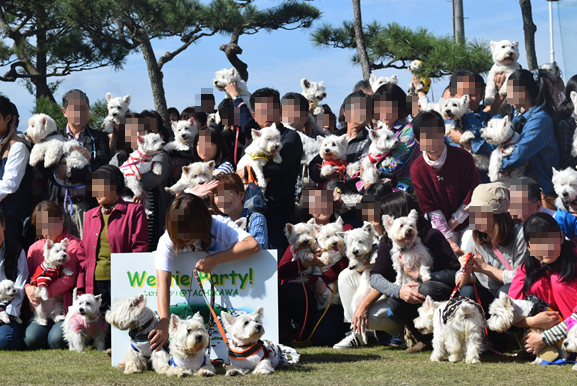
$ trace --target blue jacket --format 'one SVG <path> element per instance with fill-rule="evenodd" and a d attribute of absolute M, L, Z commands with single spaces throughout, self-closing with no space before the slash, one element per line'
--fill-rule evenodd
<path fill-rule="evenodd" d="M 471 112 L 463 116 L 461 120 L 463 130 L 468 130 L 474 132 L 475 138 L 471 140 L 471 148 L 473 153 L 488 156 L 490 156 L 495 147 L 485 141 L 485 139 L 481 137 L 480 130 L 485 126 L 490 114 L 484 112 L 476 113 Z M 445 140 L 449 145 L 458 146 L 449 139 Z"/>
<path fill-rule="evenodd" d="M 524 166 L 530 161 L 532 167 L 539 183 L 544 193 L 552 196 L 554 192 L 552 181 L 552 168 L 559 169 L 560 161 L 560 153 L 558 143 L 555 137 L 553 120 L 542 108 L 542 106 L 532 108 L 514 119 L 514 122 L 521 117 L 525 118 L 526 122 L 520 134 L 520 141 L 514 145 L 514 149 L 511 155 L 503 159 L 503 168 L 516 168 Z M 525 176 L 532 177 L 528 167 Z"/>
<path fill-rule="evenodd" d="M 576 236 L 577 232 L 577 217 L 573 216 L 573 214 L 569 212 L 558 209 L 554 217 L 561 229 L 567 239 L 572 240 Z"/>

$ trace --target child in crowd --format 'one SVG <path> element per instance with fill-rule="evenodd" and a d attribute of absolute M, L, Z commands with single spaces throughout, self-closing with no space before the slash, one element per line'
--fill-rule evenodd
<path fill-rule="evenodd" d="M 215 166 L 214 170 L 220 173 L 235 173 L 235 167 L 228 148 L 220 131 L 213 127 L 204 126 L 198 130 L 198 132 L 193 141 L 193 162 L 202 162 L 215 161 Z"/>

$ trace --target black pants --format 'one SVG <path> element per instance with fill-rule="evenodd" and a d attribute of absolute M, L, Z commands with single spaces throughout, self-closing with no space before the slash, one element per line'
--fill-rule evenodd
<path fill-rule="evenodd" d="M 324 311 L 316 308 L 317 303 L 311 285 L 305 284 L 306 296 L 302 283 L 296 282 L 289 282 L 280 286 L 279 291 L 279 327 L 281 342 L 289 343 L 292 339 L 297 339 L 305 319 L 305 313 L 307 316 L 306 326 L 300 340 L 307 340 Z M 331 305 L 316 329 L 312 337 L 311 342 L 314 346 L 331 346 L 339 342 L 350 327 L 344 323 L 344 311 L 341 305 Z M 308 297 L 308 310 L 306 306 L 307 301 Z"/>
<path fill-rule="evenodd" d="M 278 214 L 266 212 L 265 216 L 267 223 L 268 234 L 269 248 L 278 250 L 278 259 L 280 262 L 280 259 L 286 250 L 289 244 L 284 232 L 287 223 L 290 223 L 291 218 L 291 214 Z"/>
<path fill-rule="evenodd" d="M 432 339 L 432 335 L 423 335 L 414 327 L 414 319 L 418 317 L 418 309 L 422 304 L 410 304 L 401 299 L 388 298 L 388 305 L 391 311 L 411 332 L 418 341 L 425 343 L 430 343 Z M 445 301 L 449 299 L 453 288 L 444 283 L 433 281 L 428 281 L 420 285 L 418 292 L 424 296 L 430 296 L 435 301 Z"/>
<path fill-rule="evenodd" d="M 94 296 L 101 295 L 101 300 L 100 311 L 103 317 L 105 316 L 107 311 L 111 308 L 111 292 L 110 294 L 111 286 L 111 281 L 109 280 L 104 281 L 98 280 L 100 281 L 94 280 Z M 110 333 L 107 336 L 106 344 L 106 348 L 111 348 L 111 338 Z"/>

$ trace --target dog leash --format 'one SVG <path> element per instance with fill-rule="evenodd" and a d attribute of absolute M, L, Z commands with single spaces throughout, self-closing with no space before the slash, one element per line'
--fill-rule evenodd
<path fill-rule="evenodd" d="M 64 210 L 66 214 L 71 215 L 72 215 L 73 211 L 73 206 L 72 199 L 70 193 L 70 189 L 76 190 L 78 189 L 82 189 L 86 188 L 86 185 L 80 186 L 74 186 L 64 185 L 59 183 L 57 177 L 56 179 L 55 171 L 55 167 L 53 171 L 54 180 L 60 187 L 65 188 L 64 205 Z M 70 206 L 69 205 L 70 210 L 68 212 L 68 203 Z"/>

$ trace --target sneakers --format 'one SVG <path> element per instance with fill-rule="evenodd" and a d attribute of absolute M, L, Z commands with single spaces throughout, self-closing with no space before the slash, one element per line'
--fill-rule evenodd
<path fill-rule="evenodd" d="M 430 346 L 422 342 L 418 342 L 413 346 L 411 347 L 406 350 L 406 353 L 417 353 L 430 350 Z"/>
<path fill-rule="evenodd" d="M 333 346 L 333 349 L 348 349 L 355 348 L 366 345 L 361 335 L 353 331 L 349 331 L 351 332 L 347 332 L 345 338 L 338 343 Z"/>

